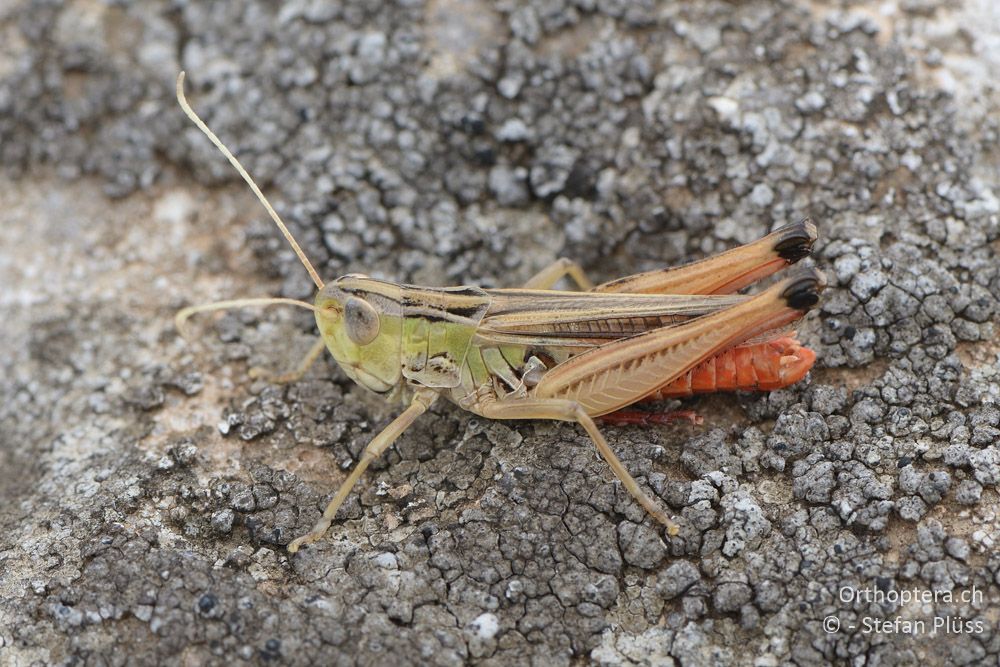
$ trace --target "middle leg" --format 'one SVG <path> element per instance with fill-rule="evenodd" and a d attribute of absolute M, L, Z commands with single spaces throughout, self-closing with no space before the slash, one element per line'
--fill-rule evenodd
<path fill-rule="evenodd" d="M 526 289 L 549 289 L 562 278 L 568 276 L 573 280 L 581 291 L 591 291 L 594 286 L 591 280 L 587 277 L 577 262 L 564 257 L 558 259 L 527 280 L 522 287 Z"/>
<path fill-rule="evenodd" d="M 679 531 L 678 525 L 671 521 L 655 501 L 643 491 L 613 451 L 591 417 L 581 405 L 575 401 L 556 399 L 529 399 L 506 402 L 494 402 L 481 406 L 479 411 L 482 416 L 492 419 L 544 419 L 577 422 L 584 428 L 602 456 L 629 493 L 648 513 L 665 526 L 670 535 L 677 535 Z"/>

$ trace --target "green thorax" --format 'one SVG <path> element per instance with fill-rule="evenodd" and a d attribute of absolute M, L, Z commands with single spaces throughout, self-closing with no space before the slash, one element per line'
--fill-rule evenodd
<path fill-rule="evenodd" d="M 478 327 L 489 307 L 492 298 L 484 291 L 476 287 L 430 288 L 396 284 L 359 275 L 347 275 L 327 284 L 316 296 L 318 326 L 328 349 L 349 377 L 363 386 L 380 393 L 388 393 L 401 385 L 414 384 L 435 388 L 455 388 L 462 382 L 462 370 Z"/>
<path fill-rule="evenodd" d="M 400 359 L 403 376 L 410 381 L 427 387 L 450 388 L 458 386 L 462 379 L 462 371 L 478 327 L 489 307 L 491 299 L 485 291 L 475 287 L 431 288 L 402 286 L 402 312 L 403 320 Z"/>

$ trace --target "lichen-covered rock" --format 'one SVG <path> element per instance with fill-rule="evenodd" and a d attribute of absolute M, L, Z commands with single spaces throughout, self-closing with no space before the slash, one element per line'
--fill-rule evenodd
<path fill-rule="evenodd" d="M 0 12 L 0 335 L 0 664 L 578 664 L 996 664 L 998 647 L 990 604 L 1000 598 L 996 496 L 1000 475 L 1000 368 L 993 343 L 1000 295 L 1000 204 L 995 164 L 998 52 L 992 3 L 897 2 L 888 13 L 802 2 L 368 2 L 54 3 L 16 0 Z M 424 284 L 517 285 L 558 256 L 574 257 L 598 281 L 702 257 L 757 238 L 777 224 L 812 215 L 821 229 L 815 260 L 831 279 L 821 305 L 797 330 L 820 360 L 806 382 L 770 394 L 706 397 L 693 402 L 707 426 L 604 428 L 631 473 L 668 506 L 682 530 L 671 538 L 621 489 L 580 428 L 556 423 L 488 422 L 437 404 L 374 465 L 342 508 L 327 538 L 289 559 L 284 546 L 310 527 L 363 448 L 398 410 L 361 391 L 324 359 L 300 382 L 284 387 L 248 378 L 249 368 L 291 369 L 314 341 L 313 316 L 299 311 L 249 309 L 194 318 L 185 344 L 171 322 L 176 309 L 195 302 L 269 294 L 309 299 L 313 285 L 235 173 L 176 107 L 172 83 L 183 67 L 191 101 L 255 176 L 323 276 L 353 271 Z M 980 633 L 865 633 L 864 618 L 892 619 L 903 607 L 861 600 L 852 590 L 954 592 L 954 599 L 904 610 L 931 625 L 936 618 L 993 624 Z"/>

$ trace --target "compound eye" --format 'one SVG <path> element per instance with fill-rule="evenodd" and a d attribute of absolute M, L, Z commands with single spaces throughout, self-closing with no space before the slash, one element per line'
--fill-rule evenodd
<path fill-rule="evenodd" d="M 345 304 L 344 313 L 346 332 L 349 338 L 355 343 L 362 346 L 370 343 L 378 336 L 380 325 L 379 316 L 374 307 L 365 300 L 355 297 L 349 297 Z"/>

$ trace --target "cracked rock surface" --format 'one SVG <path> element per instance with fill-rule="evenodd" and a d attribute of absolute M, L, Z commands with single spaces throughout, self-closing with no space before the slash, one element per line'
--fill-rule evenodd
<path fill-rule="evenodd" d="M 18 0 L 0 7 L 0 452 L 0 664 L 389 664 L 826 665 L 996 664 L 1000 650 L 1000 446 L 998 199 L 1000 13 L 987 0 L 858 2 L 402 0 L 391 3 L 156 0 L 142 3 Z M 814 259 L 831 281 L 820 307 L 798 329 L 820 360 L 807 381 L 768 395 L 716 395 L 691 401 L 705 426 L 604 428 L 628 469 L 672 511 L 682 530 L 672 539 L 628 497 L 580 430 L 561 423 L 484 421 L 441 402 L 378 460 L 345 504 L 327 538 L 289 559 L 283 545 L 309 528 L 366 443 L 400 410 L 352 385 L 327 358 L 290 387 L 249 379 L 248 368 L 288 369 L 311 346 L 314 326 L 308 313 L 252 309 L 196 318 L 187 344 L 172 325 L 173 312 L 189 303 L 270 294 L 309 299 L 312 283 L 236 174 L 178 110 L 171 88 L 177 70 L 187 69 L 190 102 L 254 174 L 324 277 L 354 271 L 421 284 L 517 285 L 559 255 L 576 258 L 597 281 L 701 257 L 757 238 L 778 224 L 812 215 L 822 231 Z M 872 621 L 923 621 L 924 630 L 870 631 Z"/>

